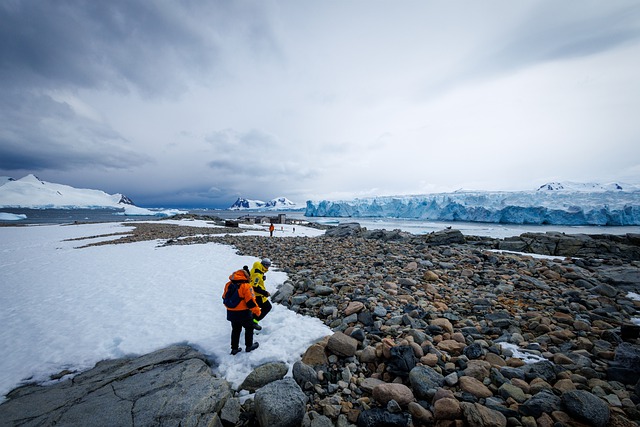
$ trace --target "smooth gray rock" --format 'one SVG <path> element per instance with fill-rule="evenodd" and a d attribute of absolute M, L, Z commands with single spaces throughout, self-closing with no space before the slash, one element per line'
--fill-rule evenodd
<path fill-rule="evenodd" d="M 255 395 L 254 401 L 256 417 L 261 427 L 297 427 L 301 425 L 305 414 L 307 398 L 293 378 L 288 377 L 281 380 L 275 381 L 266 385 L 258 390 Z"/>
<path fill-rule="evenodd" d="M 308 365 L 301 361 L 294 362 L 292 369 L 292 374 L 295 381 L 302 387 L 304 387 L 306 383 L 315 384 L 319 383 L 317 373 L 313 367 Z"/>
<path fill-rule="evenodd" d="M 286 363 L 282 362 L 271 362 L 262 365 L 256 368 L 248 375 L 240 386 L 239 390 L 243 389 L 252 392 L 254 392 L 261 387 L 272 382 L 284 378 L 288 371 L 288 367 Z"/>
<path fill-rule="evenodd" d="M 217 414 L 232 395 L 231 387 L 226 380 L 215 377 L 202 354 L 187 345 L 175 345 L 140 357 L 120 359 L 100 362 L 92 369 L 78 375 L 73 379 L 48 386 L 26 386 L 9 393 L 7 401 L 0 406 L 0 419 L 10 425 L 33 426 L 51 425 L 80 426 L 130 426 L 183 425 L 202 426 L 210 424 L 217 418 Z"/>

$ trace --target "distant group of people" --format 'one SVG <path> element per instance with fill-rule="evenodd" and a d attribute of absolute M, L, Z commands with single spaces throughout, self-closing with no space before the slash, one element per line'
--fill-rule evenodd
<path fill-rule="evenodd" d="M 271 310 L 272 306 L 268 298 L 270 294 L 265 287 L 266 273 L 271 265 L 271 260 L 267 257 L 253 263 L 251 270 L 246 266 L 230 275 L 223 292 L 222 298 L 227 310 L 227 320 L 231 322 L 232 329 L 231 336 L 231 354 L 235 355 L 242 351 L 240 347 L 240 336 L 244 328 L 244 337 L 245 351 L 249 352 L 259 348 L 259 343 L 253 341 L 254 331 L 263 329 L 259 323 Z"/>

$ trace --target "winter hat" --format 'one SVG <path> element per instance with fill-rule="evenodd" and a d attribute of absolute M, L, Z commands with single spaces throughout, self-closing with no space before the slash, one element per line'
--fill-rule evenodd
<path fill-rule="evenodd" d="M 271 266 L 271 260 L 268 258 L 264 258 L 261 260 L 261 264 L 267 268 Z"/>

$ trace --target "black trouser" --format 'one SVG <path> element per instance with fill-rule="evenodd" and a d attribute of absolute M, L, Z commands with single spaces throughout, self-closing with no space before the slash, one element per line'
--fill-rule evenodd
<path fill-rule="evenodd" d="M 244 316 L 234 316 L 234 320 L 230 320 L 232 325 L 231 340 L 231 346 L 232 350 L 239 348 L 240 337 L 243 327 L 245 332 L 244 336 L 245 346 L 249 349 L 253 344 L 253 334 L 254 329 L 253 326 L 252 313 L 248 310 L 244 313 Z"/>
<path fill-rule="evenodd" d="M 271 310 L 272 309 L 272 305 L 268 299 L 263 301 L 262 303 L 262 298 L 257 298 L 258 306 L 260 307 L 261 311 L 261 315 L 259 316 L 253 316 L 254 318 L 255 319 L 259 321 L 263 319 Z"/>

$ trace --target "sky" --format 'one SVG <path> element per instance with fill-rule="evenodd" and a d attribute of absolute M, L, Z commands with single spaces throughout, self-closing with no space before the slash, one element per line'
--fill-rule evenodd
<path fill-rule="evenodd" d="M 66 369 L 79 372 L 92 368 L 98 361 L 148 353 L 176 343 L 189 343 L 215 361 L 216 373 L 225 378 L 237 388 L 252 370 L 266 362 L 283 361 L 291 367 L 312 343 L 333 332 L 318 319 L 302 316 L 278 304 L 261 322 L 263 328 L 253 339 L 261 345 L 256 351 L 230 356 L 230 328 L 221 296 L 229 275 L 244 265 L 252 265 L 258 258 L 238 255 L 233 247 L 216 244 L 179 245 L 159 248 L 156 241 L 101 246 L 77 249 L 81 245 L 115 238 L 97 236 L 131 229 L 119 222 L 76 226 L 0 227 L 0 270 L 0 335 L 3 345 L 0 349 L 0 404 L 6 394 L 26 380 L 41 382 Z M 273 263 L 265 285 L 272 295 L 288 276 L 278 269 L 278 260 L 272 257 Z M 311 237 L 324 232 L 298 225 L 294 233 L 291 225 L 283 225 L 273 238 L 284 238 L 303 235 Z M 204 221 L 168 221 L 172 223 L 208 227 Z M 268 235 L 268 229 L 245 231 L 246 235 Z M 85 240 L 65 241 L 71 238 L 85 238 Z"/>
<path fill-rule="evenodd" d="M 238 197 L 266 201 L 283 195 L 298 204 L 313 200 L 433 193 L 459 190 L 531 190 L 551 181 L 640 183 L 640 78 L 640 3 L 634 0 L 613 1 L 491 0 L 485 2 L 312 0 L 254 1 L 149 1 L 139 0 L 38 2 L 11 0 L 0 2 L 0 176 L 19 178 L 31 173 L 46 181 L 128 195 L 139 207 L 228 207 Z"/>

